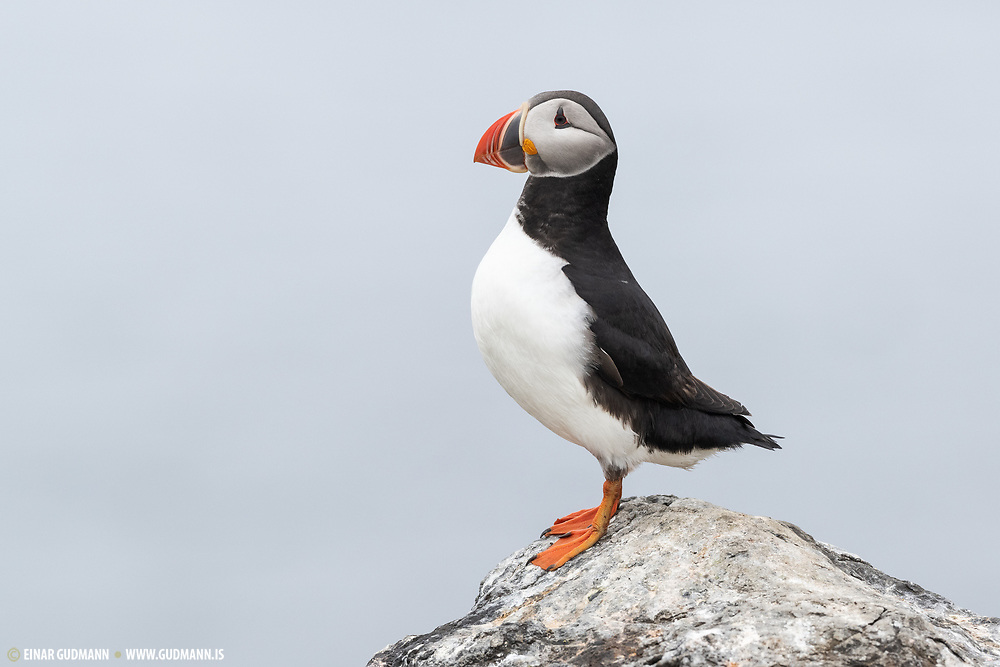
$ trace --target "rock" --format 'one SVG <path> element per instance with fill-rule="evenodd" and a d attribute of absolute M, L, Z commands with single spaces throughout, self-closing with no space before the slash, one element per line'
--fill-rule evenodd
<path fill-rule="evenodd" d="M 883 665 L 1000 665 L 1000 619 L 983 617 L 954 607 L 949 601 L 914 584 L 888 576 L 857 557 L 817 541 L 794 525 L 768 518 L 738 514 L 701 501 L 667 496 L 624 499 L 607 535 L 598 544 L 552 573 L 525 563 L 553 539 L 540 540 L 502 561 L 483 581 L 471 612 L 424 635 L 406 637 L 375 655 L 368 666 L 524 667 L 565 665 L 666 666 Z"/>

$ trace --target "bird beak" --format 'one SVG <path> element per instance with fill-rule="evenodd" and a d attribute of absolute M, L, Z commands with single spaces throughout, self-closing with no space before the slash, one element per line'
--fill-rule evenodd
<path fill-rule="evenodd" d="M 504 116 L 491 125 L 479 141 L 474 157 L 475 162 L 504 168 L 513 172 L 522 173 L 527 171 L 525 163 L 525 154 L 522 148 L 523 126 L 527 104 L 525 102 L 520 108 Z"/>

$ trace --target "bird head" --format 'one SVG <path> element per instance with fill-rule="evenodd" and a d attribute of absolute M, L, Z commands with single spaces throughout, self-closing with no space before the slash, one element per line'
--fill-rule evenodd
<path fill-rule="evenodd" d="M 473 161 L 507 169 L 514 172 L 529 172 L 533 175 L 562 177 L 573 176 L 585 172 L 617 149 L 609 122 L 599 106 L 587 96 L 574 91 L 551 91 L 536 95 L 492 124 L 478 143 Z"/>

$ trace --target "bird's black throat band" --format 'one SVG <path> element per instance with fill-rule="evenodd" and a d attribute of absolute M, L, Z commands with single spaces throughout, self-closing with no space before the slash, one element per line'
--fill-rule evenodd
<path fill-rule="evenodd" d="M 607 214 L 619 155 L 614 151 L 586 172 L 570 177 L 532 176 L 527 179 L 518 203 L 518 218 L 526 234 L 545 248 L 571 261 L 576 252 L 594 250 L 595 236 L 599 239 L 597 245 L 602 246 L 609 242 L 613 245 L 608 229 Z"/>

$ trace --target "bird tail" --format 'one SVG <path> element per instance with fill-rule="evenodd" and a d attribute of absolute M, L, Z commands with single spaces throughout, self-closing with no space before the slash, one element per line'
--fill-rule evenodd
<path fill-rule="evenodd" d="M 783 436 L 761 433 L 754 430 L 750 444 L 758 446 L 770 450 L 783 449 L 775 440 L 778 439 L 783 439 Z"/>
<path fill-rule="evenodd" d="M 775 439 L 783 439 L 783 436 L 762 433 L 757 430 L 748 419 L 742 417 L 746 433 L 744 443 L 761 447 L 770 450 L 782 449 Z"/>

